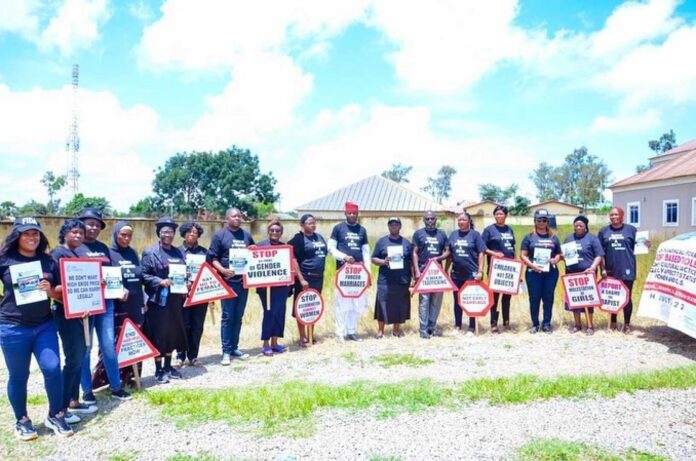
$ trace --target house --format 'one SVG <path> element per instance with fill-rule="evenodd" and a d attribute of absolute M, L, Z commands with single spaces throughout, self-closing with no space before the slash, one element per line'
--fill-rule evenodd
<path fill-rule="evenodd" d="M 499 204 L 491 200 L 483 200 L 485 201 L 471 202 L 461 202 L 455 207 L 451 211 L 456 214 L 459 214 L 465 211 L 469 213 L 472 217 L 477 216 L 487 216 L 489 217 L 493 215 L 493 211 Z"/>
<path fill-rule="evenodd" d="M 696 139 L 695 139 L 649 159 L 651 167 L 643 172 L 617 182 L 609 187 L 613 194 L 613 204 L 626 210 L 625 221 L 642 230 L 667 237 L 696 230 Z"/>
<path fill-rule="evenodd" d="M 320 221 L 341 221 L 345 219 L 344 210 L 345 201 L 351 201 L 359 205 L 360 213 L 360 222 L 368 229 L 368 233 L 373 233 L 378 235 L 386 233 L 387 229 L 386 223 L 389 216 L 398 216 L 402 222 L 402 234 L 410 237 L 413 230 L 422 225 L 422 216 L 424 212 L 430 210 L 439 215 L 450 214 L 446 208 L 422 194 L 379 175 L 374 175 L 339 189 L 326 195 L 299 206 L 295 210 L 299 216 L 308 212 L 312 214 Z"/>
<path fill-rule="evenodd" d="M 530 205 L 529 210 L 530 208 L 529 214 L 533 215 L 536 210 L 543 208 L 547 210 L 551 214 L 557 216 L 576 216 L 582 212 L 584 208 L 569 203 L 553 199 L 555 200 L 547 200 L 536 204 Z"/>

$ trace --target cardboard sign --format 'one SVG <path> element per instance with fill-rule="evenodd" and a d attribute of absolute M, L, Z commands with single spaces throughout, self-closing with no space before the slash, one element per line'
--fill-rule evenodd
<path fill-rule="evenodd" d="M 228 268 L 234 271 L 236 275 L 244 275 L 246 272 L 247 266 L 249 262 L 249 251 L 245 248 L 229 248 Z"/>
<path fill-rule="evenodd" d="M 120 331 L 116 346 L 116 351 L 119 369 L 127 366 L 132 365 L 150 358 L 160 356 L 159 352 L 139 329 L 135 323 L 130 319 L 125 319 Z"/>
<path fill-rule="evenodd" d="M 608 277 L 603 279 L 599 282 L 598 286 L 602 303 L 599 308 L 605 312 L 612 314 L 616 314 L 621 311 L 629 303 L 629 290 L 623 281 L 615 278 Z"/>
<path fill-rule="evenodd" d="M 65 314 L 66 319 L 81 318 L 86 314 L 92 315 L 106 312 L 104 293 L 101 274 L 101 260 L 86 258 L 62 258 L 60 262 L 61 270 L 61 281 Z"/>
<path fill-rule="evenodd" d="M 562 275 L 562 282 L 567 303 L 570 310 L 601 306 L 602 302 L 594 274 L 586 273 L 574 273 Z"/>
<path fill-rule="evenodd" d="M 362 262 L 351 264 L 347 263 L 342 265 L 337 271 L 335 277 L 335 285 L 341 296 L 345 298 L 357 298 L 361 297 L 371 284 L 371 280 L 370 273 Z"/>
<path fill-rule="evenodd" d="M 574 241 L 570 241 L 572 242 L 562 244 L 561 249 L 566 265 L 566 266 L 575 265 L 579 263 L 578 243 Z"/>
<path fill-rule="evenodd" d="M 429 293 L 452 292 L 457 291 L 457 287 L 441 266 L 436 260 L 433 259 L 428 261 L 419 278 L 416 282 L 413 289 L 413 293 L 425 294 Z"/>
<path fill-rule="evenodd" d="M 120 266 L 102 266 L 101 269 L 105 287 L 104 290 L 104 295 L 105 299 L 121 299 L 124 295 L 124 290 L 122 276 L 122 270 Z"/>
<path fill-rule="evenodd" d="M 237 297 L 237 294 L 223 280 L 214 268 L 205 261 L 200 267 L 194 280 L 184 305 L 186 307 L 208 303 L 213 301 Z"/>
<path fill-rule="evenodd" d="M 404 269 L 404 257 L 403 248 L 402 244 L 397 246 L 387 246 L 387 255 L 390 259 L 390 260 L 388 265 L 389 269 L 395 270 Z"/>
<path fill-rule="evenodd" d="M 482 317 L 486 316 L 493 304 L 493 293 L 485 283 L 478 281 L 468 281 L 459 289 L 458 296 L 459 307 L 470 317 Z"/>
<path fill-rule="evenodd" d="M 541 272 L 550 272 L 550 262 L 552 249 L 543 247 L 535 247 L 534 250 L 533 263 L 541 268 Z"/>
<path fill-rule="evenodd" d="M 269 246 L 250 248 L 248 252 L 249 254 L 249 261 L 243 277 L 243 284 L 245 288 L 284 286 L 289 285 L 293 283 L 293 273 L 292 268 L 293 248 L 289 245 L 269 245 Z"/>
<path fill-rule="evenodd" d="M 44 277 L 40 261 L 33 261 L 31 262 L 11 265 L 9 268 L 12 282 L 16 305 L 19 306 L 46 300 L 48 299 L 47 293 L 39 288 L 39 284 Z"/>
<path fill-rule="evenodd" d="M 186 272 L 187 268 L 185 264 L 169 264 L 169 273 L 168 278 L 171 280 L 172 284 L 169 289 L 172 294 L 188 294 L 187 281 L 187 277 Z"/>
<path fill-rule="evenodd" d="M 489 279 L 488 286 L 492 292 L 514 295 L 519 294 L 523 269 L 523 265 L 522 261 L 513 259 L 492 257 L 490 261 L 489 270 Z"/>
<path fill-rule="evenodd" d="M 299 293 L 294 306 L 295 317 L 300 324 L 307 326 L 316 324 L 321 317 L 324 311 L 324 301 L 319 291 L 311 288 L 308 288 Z"/>
<path fill-rule="evenodd" d="M 195 279 L 200 267 L 206 260 L 206 254 L 187 254 L 185 258 L 187 270 L 187 280 L 192 281 Z"/>

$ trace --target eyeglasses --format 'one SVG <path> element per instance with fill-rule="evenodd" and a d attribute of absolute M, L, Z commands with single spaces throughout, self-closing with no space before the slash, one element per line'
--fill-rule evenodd
<path fill-rule="evenodd" d="M 174 235 L 174 231 L 170 231 L 162 230 L 160 231 L 160 235 Z"/>
<path fill-rule="evenodd" d="M 548 219 L 546 218 L 540 218 L 535 220 L 537 222 L 548 222 Z"/>
<path fill-rule="evenodd" d="M 426 217 L 425 216 L 424 221 L 434 221 L 438 218 L 434 217 Z"/>

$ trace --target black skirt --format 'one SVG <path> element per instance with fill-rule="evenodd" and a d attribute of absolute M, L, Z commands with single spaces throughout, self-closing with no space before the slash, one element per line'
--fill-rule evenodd
<path fill-rule="evenodd" d="M 188 348 L 182 310 L 185 296 L 176 294 L 169 294 L 166 305 L 162 307 L 157 304 L 152 302 L 148 302 L 148 309 L 145 315 L 144 333 L 161 354 L 171 353 L 173 350 L 184 351 Z"/>
<path fill-rule="evenodd" d="M 388 324 L 403 323 L 410 318 L 410 305 L 411 299 L 408 285 L 386 285 L 378 284 L 375 306 L 374 319 L 379 321 L 383 321 Z"/>

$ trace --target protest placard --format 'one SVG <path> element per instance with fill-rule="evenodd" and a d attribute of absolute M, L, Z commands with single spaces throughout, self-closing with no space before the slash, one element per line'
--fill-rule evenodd
<path fill-rule="evenodd" d="M 187 281 L 194 281 L 199 270 L 201 265 L 206 261 L 206 254 L 187 254 L 185 259 L 187 271 Z"/>
<path fill-rule="evenodd" d="M 536 247 L 534 249 L 533 263 L 541 268 L 541 272 L 550 272 L 550 263 L 552 248 Z"/>
<path fill-rule="evenodd" d="M 124 289 L 122 275 L 122 270 L 120 266 L 101 266 L 102 277 L 104 282 L 104 295 L 105 299 L 121 299 L 124 295 Z"/>
<path fill-rule="evenodd" d="M 347 263 L 342 265 L 337 271 L 335 277 L 335 285 L 341 295 L 346 298 L 359 298 L 369 287 L 371 283 L 370 273 L 362 262 L 351 264 Z"/>
<path fill-rule="evenodd" d="M 156 357 L 160 355 L 159 351 L 157 350 L 131 319 L 125 319 L 120 331 L 116 346 L 116 352 L 118 360 L 118 366 L 121 368 L 143 361 L 149 358 Z"/>
<path fill-rule="evenodd" d="M 649 253 L 649 248 L 648 244 L 649 240 L 649 231 L 640 231 L 636 233 L 636 240 L 634 250 L 634 255 L 644 255 Z"/>
<path fill-rule="evenodd" d="M 390 258 L 388 267 L 393 270 L 402 269 L 404 268 L 404 259 L 403 248 L 402 244 L 397 246 L 387 246 L 387 256 Z"/>
<path fill-rule="evenodd" d="M 561 249 L 565 262 L 566 266 L 576 265 L 579 261 L 578 243 L 574 241 L 570 241 L 572 242 L 562 244 Z"/>
<path fill-rule="evenodd" d="M 605 312 L 612 314 L 616 314 L 622 310 L 628 304 L 629 298 L 629 291 L 624 282 L 618 279 L 610 277 L 605 277 L 599 282 L 598 286 L 602 303 L 599 308 Z"/>
<path fill-rule="evenodd" d="M 416 282 L 413 289 L 413 293 L 431 293 L 450 292 L 457 291 L 457 288 L 448 275 L 437 261 L 433 259 L 428 262 L 421 273 L 420 277 Z"/>
<path fill-rule="evenodd" d="M 39 288 L 39 284 L 44 277 L 40 261 L 33 261 L 26 263 L 16 264 L 9 266 L 13 289 L 16 303 L 18 306 L 46 300 L 48 299 L 47 293 Z"/>
<path fill-rule="evenodd" d="M 192 284 L 191 289 L 184 304 L 184 307 L 203 304 L 218 300 L 233 298 L 237 296 L 233 289 L 228 286 L 213 267 L 206 262 L 202 263 Z"/>
<path fill-rule="evenodd" d="M 173 284 L 169 287 L 170 293 L 175 294 L 186 294 L 188 293 L 186 272 L 187 268 L 185 264 L 169 264 L 169 273 L 168 277 Z"/>
<path fill-rule="evenodd" d="M 324 301 L 319 291 L 311 288 L 308 288 L 299 293 L 295 302 L 294 307 L 295 317 L 299 323 L 308 326 L 316 324 L 323 314 L 324 310 Z"/>
<path fill-rule="evenodd" d="M 600 306 L 602 303 L 594 274 L 584 273 L 575 273 L 567 274 L 562 276 L 562 282 L 568 305 L 568 308 L 572 310 Z"/>
<path fill-rule="evenodd" d="M 471 280 L 464 283 L 458 293 L 458 297 L 459 305 L 465 314 L 471 317 L 482 317 L 486 316 L 493 304 L 493 293 L 484 282 Z"/>
<path fill-rule="evenodd" d="M 61 270 L 61 281 L 65 314 L 66 319 L 83 317 L 85 314 L 90 315 L 104 313 L 106 309 L 101 273 L 101 261 L 87 258 L 64 258 L 60 260 Z"/>
<path fill-rule="evenodd" d="M 292 260 L 293 256 L 292 246 L 288 245 L 273 245 L 264 247 L 256 247 L 249 249 L 248 254 L 249 260 L 244 274 L 243 283 L 245 288 L 284 286 L 292 284 L 293 282 Z"/>
<path fill-rule="evenodd" d="M 523 265 L 522 261 L 513 259 L 492 257 L 489 266 L 489 278 L 488 285 L 491 291 L 495 293 L 500 293 L 512 295 L 517 295 L 520 290 L 520 283 L 523 269 Z"/>
<path fill-rule="evenodd" d="M 246 248 L 229 248 L 229 261 L 228 268 L 234 271 L 236 275 L 244 275 L 246 271 L 249 260 L 249 250 Z"/>

